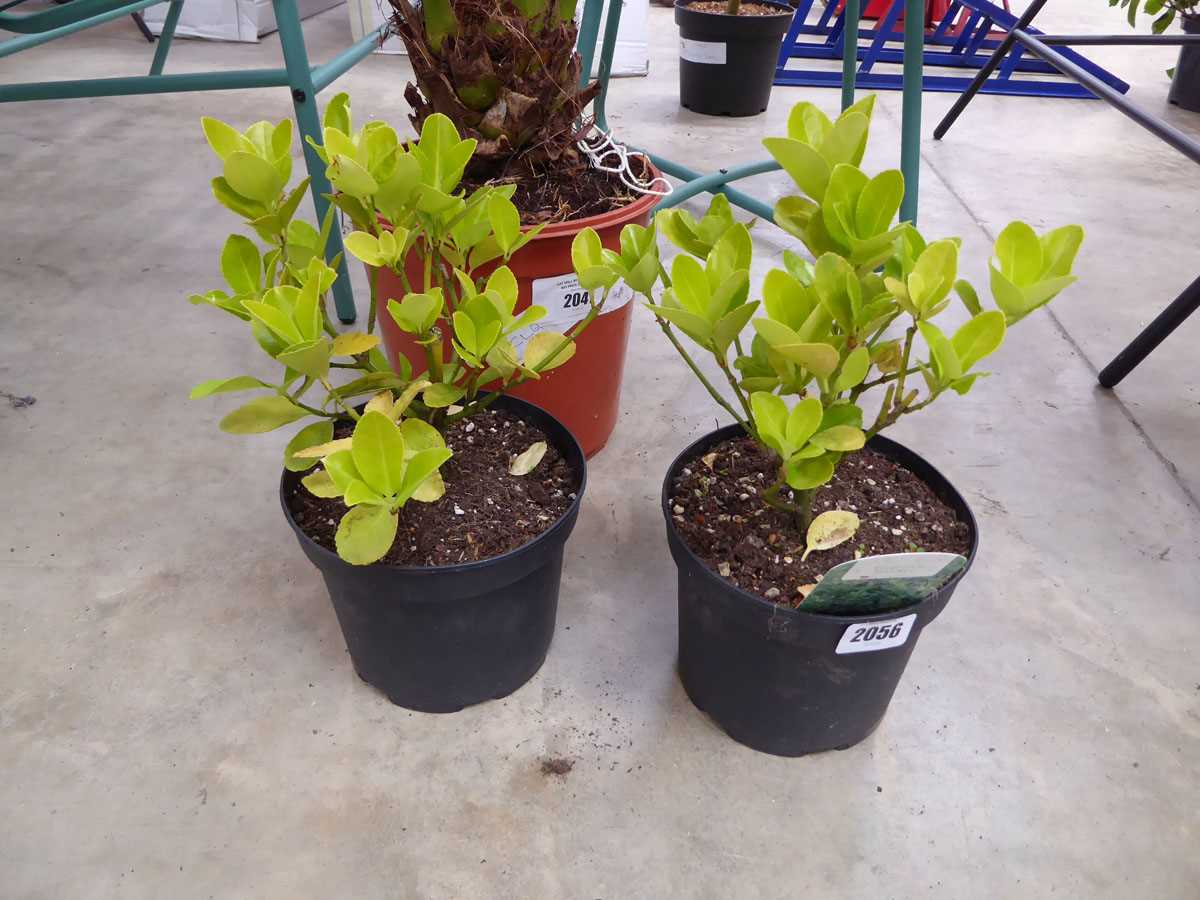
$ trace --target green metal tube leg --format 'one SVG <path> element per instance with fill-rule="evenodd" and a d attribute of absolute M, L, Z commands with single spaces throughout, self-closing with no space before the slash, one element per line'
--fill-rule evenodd
<path fill-rule="evenodd" d="M 920 143 L 922 108 L 923 53 L 925 8 L 924 0 L 905 0 L 902 125 L 901 130 L 901 169 L 905 183 L 905 192 L 900 211 L 900 220 L 916 223 L 917 217 L 919 189 Z"/>
<path fill-rule="evenodd" d="M 310 137 L 319 142 L 322 134 L 316 103 L 316 94 L 295 0 L 272 0 L 306 165 L 311 180 L 310 186 L 318 223 L 323 221 L 330 203 L 324 195 L 332 193 L 332 188 L 326 176 L 324 163 L 304 138 Z M 333 290 L 336 310 L 340 321 L 349 324 L 355 320 L 355 304 L 340 229 L 335 226 L 331 231 L 325 251 L 327 261 L 340 255 Z"/>
<path fill-rule="evenodd" d="M 180 14 L 183 6 L 183 0 L 171 0 L 157 44 L 149 74 L 153 76 L 161 75 L 170 49 Z"/>
<path fill-rule="evenodd" d="M 151 76 L 146 75 L 64 81 L 23 83 L 0 85 L 0 103 L 97 97 L 108 97 L 164 93 L 223 90 L 288 86 L 287 73 L 282 69 L 258 69 L 209 72 L 181 73 Z"/>
<path fill-rule="evenodd" d="M 42 32 L 25 34 L 0 42 L 0 58 L 2 58 L 57 39 L 133 13 L 164 1 L 162 0 L 135 0 L 129 4 L 107 12 Z"/>
<path fill-rule="evenodd" d="M 577 39 L 577 48 L 581 58 L 580 85 L 586 85 L 590 79 L 591 71 L 595 56 L 596 44 L 603 4 L 604 0 L 585 0 L 585 5 Z"/>
<path fill-rule="evenodd" d="M 843 111 L 855 103 L 856 75 L 858 63 L 857 58 L 859 25 L 861 16 L 860 0 L 845 0 L 843 31 L 844 43 L 842 65 L 842 87 L 841 106 Z"/>

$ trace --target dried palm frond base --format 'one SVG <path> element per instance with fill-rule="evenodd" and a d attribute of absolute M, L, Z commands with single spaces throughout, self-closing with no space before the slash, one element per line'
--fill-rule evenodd
<path fill-rule="evenodd" d="M 417 84 L 409 83 L 404 94 L 413 111 L 410 119 L 419 132 L 424 120 L 435 111 L 448 115 L 463 136 L 475 138 L 479 142 L 468 174 L 481 179 L 514 177 L 520 179 L 552 172 L 574 179 L 590 169 L 575 143 L 583 111 L 600 90 L 598 82 L 579 87 L 580 59 L 574 49 L 577 31 L 574 21 L 574 3 L 569 0 L 473 0 L 427 0 L 418 8 L 407 0 L 390 0 L 393 8 L 392 27 L 405 43 Z"/>

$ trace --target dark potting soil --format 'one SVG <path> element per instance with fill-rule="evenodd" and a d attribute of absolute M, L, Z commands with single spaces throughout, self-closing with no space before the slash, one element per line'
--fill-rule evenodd
<path fill-rule="evenodd" d="M 738 15 L 745 16 L 767 16 L 790 15 L 788 11 L 765 4 L 742 2 Z M 687 9 L 701 12 L 715 14 L 726 14 L 726 3 L 719 0 L 701 0 L 697 2 L 687 4 Z"/>
<path fill-rule="evenodd" d="M 397 539 L 381 562 L 399 566 L 447 566 L 495 557 L 524 545 L 549 528 L 570 507 L 578 487 L 578 477 L 541 430 L 506 411 L 487 410 L 449 426 L 444 437 L 455 455 L 440 468 L 447 491 L 436 503 L 408 502 L 400 512 Z M 317 498 L 298 483 L 288 500 L 295 521 L 308 536 L 325 548 L 336 552 L 335 537 L 337 526 L 346 509 L 340 498 Z M 538 441 L 547 441 L 547 453 L 532 472 L 521 477 L 509 474 L 510 460 Z M 339 424 L 336 437 L 349 436 L 350 426 Z"/>
<path fill-rule="evenodd" d="M 476 181 L 466 177 L 463 182 L 469 192 L 486 184 L 494 185 L 515 184 L 516 188 L 512 201 L 520 212 L 522 225 L 549 224 L 599 215 L 621 209 L 644 196 L 628 188 L 616 174 L 602 171 L 588 165 L 576 169 L 552 168 L 535 174 L 527 171 Z M 632 171 L 643 179 L 647 175 L 644 160 L 639 156 L 630 156 Z"/>
<path fill-rule="evenodd" d="M 969 527 L 914 474 L 869 448 L 843 457 L 832 480 L 817 491 L 814 501 L 814 515 L 837 508 L 857 513 L 861 524 L 854 537 L 831 550 L 815 551 L 802 563 L 806 540 L 790 514 L 767 506 L 759 495 L 774 481 L 779 458 L 746 437 L 723 442 L 686 466 L 672 487 L 671 503 L 674 523 L 686 544 L 712 569 L 740 588 L 782 605 L 800 607 L 807 592 L 830 568 L 857 557 L 906 552 L 930 551 L 966 554 L 970 545 Z"/>

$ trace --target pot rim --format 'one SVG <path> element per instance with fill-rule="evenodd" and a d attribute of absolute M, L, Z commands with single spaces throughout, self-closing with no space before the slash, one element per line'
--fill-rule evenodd
<path fill-rule="evenodd" d="M 945 483 L 966 512 L 966 521 L 971 531 L 971 544 L 966 556 L 967 564 L 945 585 L 919 602 L 902 609 L 857 616 L 808 612 L 800 608 L 784 606 L 758 596 L 728 581 L 710 568 L 688 545 L 676 527 L 670 509 L 670 496 L 672 476 L 714 441 L 715 437 L 725 432 L 730 438 L 745 431 L 734 423 L 703 434 L 684 449 L 669 466 L 663 481 L 661 500 L 662 510 L 668 529 L 704 577 L 720 585 L 727 592 L 776 616 L 782 615 L 826 622 L 849 624 L 885 620 L 912 613 L 934 600 L 948 587 L 957 584 L 971 568 L 978 549 L 978 526 L 972 510 L 953 483 L 923 457 L 897 441 L 878 434 L 867 443 L 878 451 L 884 448 L 901 450 L 917 458 Z M 926 479 L 920 478 L 922 482 L 931 487 Z"/>
<path fill-rule="evenodd" d="M 598 229 L 625 225 L 637 218 L 647 209 L 655 205 L 665 198 L 655 194 L 643 194 L 633 202 L 614 210 L 582 218 L 547 224 L 529 243 L 534 244 L 543 240 L 573 236 L 587 227 Z M 644 158 L 649 168 L 649 174 L 651 178 L 663 177 L 661 172 L 647 154 L 633 150 Z M 526 232 L 534 226 L 522 226 L 522 232 Z"/>
<path fill-rule="evenodd" d="M 559 426 L 570 441 L 569 447 L 556 447 L 565 459 L 576 452 L 581 463 L 576 497 L 558 519 L 533 539 L 503 554 L 475 561 L 447 566 L 398 566 L 377 562 L 354 568 L 387 570 L 406 576 L 432 576 L 471 573 L 514 559 L 549 541 L 574 521 L 585 493 L 587 478 L 587 461 L 576 438 L 557 418 L 540 406 L 507 394 L 499 398 L 496 403 L 508 402 L 533 409 L 543 414 Z M 313 552 L 331 562 L 350 565 L 337 554 L 318 543 L 296 523 L 288 504 L 286 491 L 290 480 L 298 481 L 304 473 L 283 469 L 280 480 L 279 497 L 288 525 Z"/>
<path fill-rule="evenodd" d="M 675 9 L 681 9 L 701 15 L 722 18 L 730 20 L 741 19 L 760 18 L 771 19 L 776 17 L 758 16 L 753 17 L 731 16 L 725 13 L 716 13 L 687 9 L 693 4 L 702 0 L 675 0 L 674 5 Z M 795 9 L 789 4 L 780 0 L 744 0 L 744 2 L 751 2 L 761 5 L 776 7 L 780 9 L 780 15 L 794 16 Z"/>

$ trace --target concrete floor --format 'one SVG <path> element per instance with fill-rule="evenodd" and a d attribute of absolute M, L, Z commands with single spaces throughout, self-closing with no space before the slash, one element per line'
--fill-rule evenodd
<path fill-rule="evenodd" d="M 1193 357 L 1200 319 L 1187 324 L 1114 394 L 1096 389 L 1094 372 L 1198 272 L 1196 168 L 1100 103 L 982 97 L 944 143 L 924 142 L 921 221 L 928 235 L 961 235 L 979 285 L 992 235 L 1015 214 L 1041 226 L 1079 220 L 1089 229 L 1077 287 L 1019 328 L 969 402 L 950 399 L 897 431 L 944 470 L 972 501 L 982 527 L 982 555 L 945 614 L 924 636 L 882 728 L 855 749 L 794 761 L 759 755 L 732 742 L 688 703 L 675 676 L 674 582 L 655 499 L 669 458 L 719 417 L 643 316 L 634 335 L 618 433 L 592 466 L 587 498 L 568 552 L 557 637 L 542 673 L 511 698 L 443 717 L 395 709 L 354 677 L 320 579 L 301 554 L 278 511 L 275 489 L 282 435 L 236 440 L 215 429 L 227 401 L 187 402 L 188 387 L 206 378 L 259 370 L 259 351 L 218 315 L 187 305 L 185 294 L 217 284 L 217 253 L 234 220 L 208 197 L 214 166 L 197 125 L 202 113 L 246 123 L 291 114 L 286 92 L 254 91 L 4 106 L 0 166 L 5 174 L 0 389 L 38 400 L 22 410 L 0 401 L 0 563 L 0 898 L 702 898 L 1194 898 L 1200 895 L 1198 580 L 1200 383 Z M 835 92 L 777 89 L 768 115 L 749 121 L 709 120 L 678 109 L 671 12 L 652 9 L 653 77 L 615 83 L 609 108 L 622 136 L 702 167 L 761 157 L 758 138 L 778 131 L 792 100 L 836 104 Z M 0 81 L 134 72 L 151 54 L 127 20 L 0 63 Z M 403 122 L 404 62 L 372 57 L 343 79 L 358 112 Z M 1170 52 L 1131 49 L 1096 53 L 1131 80 L 1140 103 L 1163 110 Z M 256 46 L 180 42 L 168 70 L 276 64 L 277 40 Z M 1122 18 L 1099 4 L 1068 0 L 1047 11 L 1045 25 L 1118 32 Z M 313 57 L 326 58 L 350 40 L 344 8 L 306 24 Z M 871 158 L 879 166 L 896 159 L 899 96 L 882 97 Z M 757 229 L 759 277 L 789 242 L 769 225 Z M 542 756 L 572 756 L 576 768 L 562 780 L 539 774 Z M 780 196 L 786 182 L 775 174 L 750 185 L 763 197 Z M 952 98 L 928 95 L 925 135 Z M 1182 127 L 1200 133 L 1200 116 L 1166 111 Z"/>

